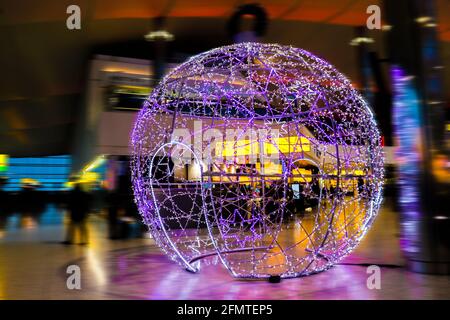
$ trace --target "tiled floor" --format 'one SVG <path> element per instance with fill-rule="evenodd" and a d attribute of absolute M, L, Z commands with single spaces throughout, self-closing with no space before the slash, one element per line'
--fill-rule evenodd
<path fill-rule="evenodd" d="M 450 299 L 450 277 L 425 275 L 408 272 L 402 267 L 403 262 L 398 245 L 398 230 L 397 215 L 385 204 L 373 227 L 356 251 L 342 263 L 325 272 L 307 277 L 285 280 L 278 284 L 271 284 L 266 281 L 248 281 L 233 279 L 221 265 L 204 266 L 198 274 L 189 273 L 170 261 L 160 252 L 151 239 L 137 239 L 122 241 L 111 241 L 106 238 L 106 222 L 98 216 L 91 216 L 89 224 L 91 242 L 88 246 L 64 246 L 58 243 L 64 238 L 64 225 L 63 212 L 50 205 L 40 217 L 17 214 L 9 216 L 2 221 L 0 232 L 0 299 L 420 299 Z M 75 263 L 81 267 L 82 290 L 68 290 L 66 284 L 66 267 Z M 367 277 L 366 264 L 377 264 L 381 266 L 381 290 L 369 290 L 366 285 Z"/>

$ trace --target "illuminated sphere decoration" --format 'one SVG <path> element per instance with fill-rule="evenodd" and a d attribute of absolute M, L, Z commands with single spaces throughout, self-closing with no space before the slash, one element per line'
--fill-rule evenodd
<path fill-rule="evenodd" d="M 383 184 L 383 159 L 380 135 L 370 108 L 348 79 L 327 62 L 304 50 L 276 44 L 240 43 L 211 50 L 197 55 L 170 71 L 153 91 L 138 115 L 131 136 L 133 190 L 140 214 L 157 244 L 169 257 L 191 272 L 198 272 L 202 265 L 220 262 L 237 278 L 264 278 L 276 275 L 286 278 L 312 274 L 327 269 L 350 253 L 368 231 L 379 209 Z"/>

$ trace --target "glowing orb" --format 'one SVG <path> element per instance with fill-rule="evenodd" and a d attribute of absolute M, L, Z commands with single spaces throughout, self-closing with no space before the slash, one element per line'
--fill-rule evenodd
<path fill-rule="evenodd" d="M 286 277 L 306 275 L 327 269 L 352 251 L 368 230 L 379 208 L 383 182 L 383 160 L 379 133 L 372 112 L 361 96 L 351 85 L 350 81 L 327 62 L 301 49 L 273 44 L 245 43 L 218 48 L 195 56 L 171 71 L 153 91 L 137 118 L 132 135 L 132 176 L 135 199 L 141 214 L 156 242 L 168 256 L 189 270 L 196 272 L 203 261 L 215 256 L 236 277 L 267 277 L 271 275 Z"/>

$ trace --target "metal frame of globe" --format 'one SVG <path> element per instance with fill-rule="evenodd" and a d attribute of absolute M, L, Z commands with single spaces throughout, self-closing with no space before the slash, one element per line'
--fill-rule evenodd
<path fill-rule="evenodd" d="M 304 50 L 275 44 L 243 43 L 215 49 L 195 56 L 171 71 L 154 90 L 137 117 L 131 138 L 132 156 L 131 164 L 133 188 L 138 209 L 157 244 L 169 257 L 194 273 L 204 264 L 220 262 L 236 277 L 263 278 L 272 276 L 291 277 L 306 275 L 327 269 L 351 252 L 368 230 L 380 207 L 383 181 L 383 159 L 379 133 L 371 110 L 347 78 L 325 61 Z"/>

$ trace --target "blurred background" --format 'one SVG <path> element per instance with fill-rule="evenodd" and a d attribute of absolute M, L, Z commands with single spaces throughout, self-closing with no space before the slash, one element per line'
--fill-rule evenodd
<path fill-rule="evenodd" d="M 141 256 L 143 248 L 155 245 L 141 222 L 132 198 L 129 167 L 129 138 L 132 124 L 145 99 L 164 74 L 193 55 L 219 46 L 246 41 L 284 44 L 305 49 L 328 61 L 348 77 L 371 105 L 381 130 L 385 159 L 385 198 L 380 216 L 369 236 L 347 264 L 379 263 L 386 266 L 393 280 L 391 291 L 365 293 L 365 283 L 354 282 L 355 290 L 338 294 L 338 288 L 353 274 L 355 279 L 362 279 L 356 268 L 337 271 L 341 282 L 332 284 L 329 291 L 317 296 L 302 292 L 293 293 L 283 287 L 285 295 L 236 290 L 236 284 L 217 290 L 217 297 L 248 298 L 449 298 L 449 263 L 450 107 L 450 1 L 388 0 L 321 0 L 233 1 L 175 0 L 7 1 L 0 2 L 0 71 L 0 251 L 0 298 L 116 297 L 111 292 L 120 292 L 122 298 L 199 298 L 198 287 L 208 296 L 208 289 L 197 279 L 181 293 L 171 287 L 185 279 L 175 267 L 170 278 L 157 276 L 166 263 L 154 247 L 151 257 Z M 80 296 L 66 290 L 62 268 L 74 261 L 87 266 L 91 287 Z M 122 265 L 134 262 L 147 267 L 137 271 L 142 274 L 155 270 L 141 289 Z M 367 21 L 373 13 L 366 11 L 371 4 L 380 7 L 380 28 L 368 29 Z M 71 5 L 78 5 L 81 29 L 70 30 L 66 23 L 73 12 L 66 9 Z M 308 285 L 313 292 L 324 283 L 311 281 Z M 60 244 L 81 243 L 85 246 L 64 246 Z M 423 273 L 441 276 L 418 278 Z M 33 272 L 26 268 L 26 264 L 34 264 Z M 74 237 L 74 231 L 80 232 L 79 242 Z M 159 286 L 165 280 L 164 290 Z"/>

